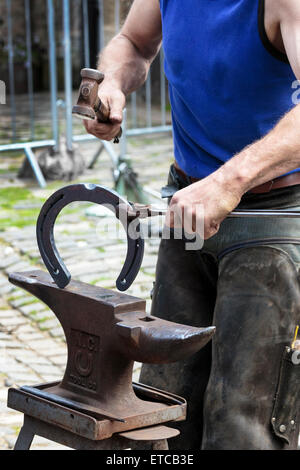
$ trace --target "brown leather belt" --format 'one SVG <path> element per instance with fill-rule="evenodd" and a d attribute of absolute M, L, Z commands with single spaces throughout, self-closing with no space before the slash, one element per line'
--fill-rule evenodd
<path fill-rule="evenodd" d="M 285 176 L 279 177 L 255 187 L 248 191 L 248 192 L 256 194 L 268 193 L 272 190 L 300 184 L 300 172 L 296 172 Z M 177 172 L 186 179 L 193 183 L 200 181 L 200 178 L 189 177 L 183 170 L 181 170 L 176 161 L 174 165 Z"/>

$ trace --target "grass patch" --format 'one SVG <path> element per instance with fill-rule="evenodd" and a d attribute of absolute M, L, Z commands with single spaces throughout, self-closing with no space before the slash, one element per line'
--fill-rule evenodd
<path fill-rule="evenodd" d="M 17 435 L 20 433 L 21 427 L 22 426 L 19 426 L 13 425 L 12 428 L 16 436 Z"/>
<path fill-rule="evenodd" d="M 22 304 L 18 305 L 18 308 L 33 304 L 39 303 L 39 300 L 34 298 L 30 298 L 27 300 L 25 300 Z"/>
<path fill-rule="evenodd" d="M 0 175 L 4 175 L 8 173 L 15 172 L 17 172 L 19 168 L 13 165 L 9 165 L 11 166 L 8 166 L 8 168 L 1 168 L 0 171 Z"/>
<path fill-rule="evenodd" d="M 109 277 L 104 276 L 102 277 L 101 277 L 93 281 L 89 282 L 89 284 L 94 285 L 95 285 L 103 281 L 109 281 L 112 279 Z M 115 281 L 112 281 L 112 285 L 114 282 Z"/>
<path fill-rule="evenodd" d="M 7 299 L 8 302 L 11 302 L 18 299 L 18 296 L 9 296 Z"/>
<path fill-rule="evenodd" d="M 36 223 L 37 216 L 33 217 L 32 215 L 32 217 L 28 218 L 30 217 L 19 219 L 12 219 L 11 217 L 2 219 L 0 221 L 1 226 L 0 230 L 3 231 L 8 228 L 12 227 L 19 228 L 23 228 L 27 226 L 34 226 Z"/>
<path fill-rule="evenodd" d="M 41 258 L 37 257 L 31 257 L 29 253 L 29 260 L 30 264 L 34 266 L 40 264 L 41 264 Z"/>
<path fill-rule="evenodd" d="M 2 305 L 4 306 L 0 306 L 0 311 L 4 311 L 12 309 L 11 308 L 11 307 L 7 305 Z"/>
<path fill-rule="evenodd" d="M 38 323 L 40 325 L 51 319 L 51 317 L 42 317 L 44 318 L 36 319 L 36 323 Z"/>
<path fill-rule="evenodd" d="M 25 188 L 12 187 L 10 188 L 1 188 L 0 191 L 0 204 L 3 209 L 12 209 L 17 202 L 23 201 L 32 198 L 32 194 L 29 190 Z"/>
<path fill-rule="evenodd" d="M 22 150 L 9 150 L 9 151 L 1 153 L 5 155 L 3 156 L 6 158 L 12 158 L 21 159 L 23 156 L 24 158 L 24 151 Z M 0 139 L 4 141 L 6 136 L 6 133 L 2 134 L 0 131 Z M 8 141 L 7 143 L 9 143 Z"/>
<path fill-rule="evenodd" d="M 37 310 L 34 310 L 30 311 L 30 312 L 29 316 L 32 317 L 33 317 L 39 313 Z"/>
<path fill-rule="evenodd" d="M 5 228 L 13 227 L 22 228 L 29 225 L 35 225 L 40 210 L 40 206 L 42 206 L 43 200 L 33 196 L 30 190 L 26 188 L 14 187 L 8 188 L 0 188 L 0 205 L 2 214 L 1 215 L 0 224 L 2 232 Z M 38 207 L 34 208 L 15 209 L 15 205 L 25 202 L 25 206 L 27 200 L 29 205 L 29 203 L 36 203 Z"/>

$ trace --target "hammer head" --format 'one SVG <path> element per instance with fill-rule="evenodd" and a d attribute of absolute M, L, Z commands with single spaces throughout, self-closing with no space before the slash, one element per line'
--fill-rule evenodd
<path fill-rule="evenodd" d="M 97 114 L 101 109 L 101 120 L 108 120 L 108 110 L 103 111 L 103 107 L 101 101 L 98 96 L 98 92 L 99 86 L 102 82 L 104 78 L 103 74 L 97 70 L 86 68 L 81 71 L 82 81 L 80 87 L 79 95 L 77 103 L 73 108 L 72 113 L 74 115 L 81 119 L 88 120 L 94 120 L 98 117 Z"/>

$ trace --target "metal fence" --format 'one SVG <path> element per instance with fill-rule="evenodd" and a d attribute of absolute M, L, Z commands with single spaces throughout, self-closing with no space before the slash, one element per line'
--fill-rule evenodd
<path fill-rule="evenodd" d="M 24 150 L 39 183 L 43 188 L 46 184 L 33 150 L 37 148 L 53 147 L 55 151 L 59 151 L 60 145 L 60 110 L 63 109 L 63 127 L 68 151 L 72 151 L 74 142 L 79 143 L 94 140 L 93 136 L 86 134 L 82 134 L 74 124 L 72 113 L 74 86 L 73 88 L 74 56 L 72 52 L 71 16 L 75 0 L 42 0 L 46 12 L 49 95 L 49 109 L 51 113 L 51 124 L 52 128 L 50 138 L 37 139 L 35 130 L 37 121 L 35 99 L 35 83 L 33 69 L 33 57 L 36 47 L 32 40 L 32 0 L 21 0 L 24 13 L 24 65 L 26 69 L 28 109 L 27 121 L 28 125 L 27 135 L 22 140 L 18 138 L 18 130 L 16 96 L 16 79 L 15 58 L 16 50 L 14 26 L 15 17 L 12 8 L 12 0 L 0 0 L 0 5 L 5 13 L 3 20 L 6 26 L 5 48 L 7 52 L 8 72 L 8 87 L 7 105 L 10 111 L 10 127 L 11 143 L 0 144 L 0 152 L 14 150 Z M 167 88 L 163 66 L 163 51 L 158 58 L 159 64 L 159 105 L 155 106 L 156 114 L 155 124 L 153 120 L 153 99 L 151 71 L 143 88 L 140 92 L 134 93 L 129 97 L 125 114 L 124 133 L 120 148 L 121 153 L 126 153 L 126 137 L 161 132 L 169 132 L 172 127 L 168 125 L 166 109 L 168 105 Z M 83 51 L 80 67 L 91 67 L 91 56 L 90 21 L 89 8 L 92 1 L 94 8 L 96 3 L 98 13 L 97 38 L 97 46 L 100 51 L 107 42 L 105 23 L 105 9 L 107 5 L 106 0 L 76 0 L 77 7 L 80 3 L 80 11 L 82 29 Z M 110 11 L 114 1 L 114 23 L 112 27 L 114 33 L 118 32 L 122 21 L 121 16 L 122 0 L 109 0 Z M 63 89 L 59 98 L 58 85 L 57 54 L 59 48 L 63 61 Z M 116 155 L 111 145 L 103 142 L 112 159 L 116 159 Z M 143 96 L 143 100 L 137 104 L 139 93 Z M 58 17 L 61 21 L 59 33 L 57 25 Z M 140 122 L 138 114 L 143 116 L 144 122 Z M 158 123 L 157 116 L 158 110 L 160 115 Z"/>

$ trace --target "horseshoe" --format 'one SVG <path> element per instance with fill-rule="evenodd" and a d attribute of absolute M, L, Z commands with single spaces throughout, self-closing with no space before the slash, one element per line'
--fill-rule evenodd
<path fill-rule="evenodd" d="M 71 203 L 80 201 L 96 203 L 100 205 L 107 205 L 110 210 L 115 213 L 116 217 L 120 220 L 126 232 L 128 245 L 126 259 L 120 274 L 116 282 L 116 286 L 118 290 L 123 291 L 127 290 L 131 285 L 135 279 L 139 271 L 143 259 L 144 249 L 144 241 L 140 234 L 140 225 L 138 219 L 136 221 L 134 237 L 130 236 L 128 217 L 125 221 L 121 216 L 122 213 L 120 208 L 124 209 L 126 215 L 132 207 L 126 200 L 122 198 L 114 191 L 98 185 L 92 184 L 75 184 L 63 188 L 54 193 L 46 202 L 43 206 L 39 215 L 36 229 L 38 246 L 44 263 L 57 286 L 64 289 L 71 281 L 71 276 L 60 256 L 56 247 L 54 239 L 54 225 L 57 218 L 62 209 Z"/>

